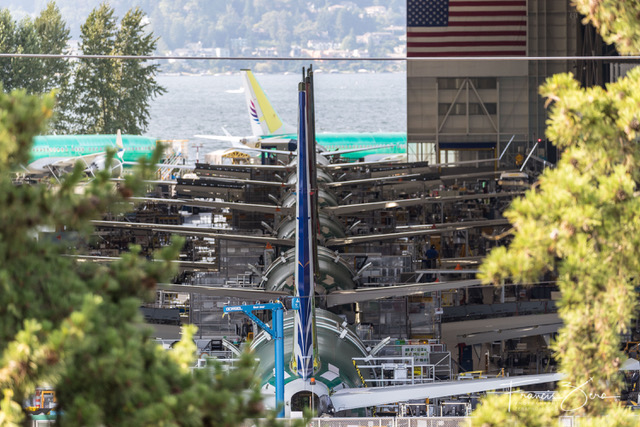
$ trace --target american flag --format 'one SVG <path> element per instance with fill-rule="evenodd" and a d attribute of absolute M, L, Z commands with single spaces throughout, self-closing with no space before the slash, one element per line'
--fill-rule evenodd
<path fill-rule="evenodd" d="M 407 0 L 407 57 L 480 56 L 526 56 L 526 47 L 527 13 L 526 0 Z"/>

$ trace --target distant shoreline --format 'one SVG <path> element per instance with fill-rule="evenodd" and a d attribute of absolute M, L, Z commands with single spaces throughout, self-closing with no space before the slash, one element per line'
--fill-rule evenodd
<path fill-rule="evenodd" d="M 240 71 L 239 70 L 235 72 L 211 73 L 204 72 L 202 73 L 178 72 L 159 72 L 156 76 L 169 77 L 207 77 L 228 76 L 239 75 Z M 347 70 L 343 71 L 333 71 L 329 72 L 321 69 L 316 69 L 314 73 L 321 74 L 398 74 L 406 74 L 406 71 L 374 71 L 376 70 L 351 71 Z M 253 72 L 257 75 L 291 75 L 297 73 L 289 72 Z"/>

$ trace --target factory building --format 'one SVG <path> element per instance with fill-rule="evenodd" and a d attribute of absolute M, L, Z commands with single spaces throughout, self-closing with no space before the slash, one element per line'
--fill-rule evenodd
<path fill-rule="evenodd" d="M 538 93 L 539 87 L 548 77 L 556 73 L 571 72 L 585 85 L 601 84 L 614 78 L 620 72 L 619 67 L 600 61 L 586 61 L 574 59 L 549 59 L 555 57 L 615 55 L 611 48 L 604 45 L 591 27 L 582 25 L 580 16 L 568 1 L 534 0 L 490 2 L 477 2 L 478 6 L 469 6 L 469 2 L 409 0 L 407 6 L 407 118 L 409 160 L 439 163 L 497 157 L 513 136 L 513 142 L 506 159 L 518 165 L 537 142 L 535 155 L 554 163 L 555 152 L 544 136 L 546 115 L 544 100 Z M 442 60 L 443 57 L 472 57 L 481 59 Z"/>

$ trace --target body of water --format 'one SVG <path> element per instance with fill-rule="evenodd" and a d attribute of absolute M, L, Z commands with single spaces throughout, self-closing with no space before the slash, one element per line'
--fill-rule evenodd
<path fill-rule="evenodd" d="M 250 136 L 251 130 L 244 95 L 241 91 L 242 81 L 239 73 L 234 75 L 206 76 L 158 76 L 158 82 L 167 89 L 167 93 L 151 101 L 151 120 L 146 134 L 161 139 L 189 139 L 190 155 L 195 159 L 195 147 L 201 145 L 200 152 L 204 153 L 228 146 L 228 143 L 194 138 L 197 134 L 210 134 L 223 135 L 225 129 L 234 136 Z M 406 132 L 406 74 L 400 73 L 372 74 L 368 73 L 346 74 L 316 73 L 315 78 L 316 132 Z M 257 79 L 283 120 L 295 126 L 297 121 L 297 86 L 302 74 L 257 74 Z"/>

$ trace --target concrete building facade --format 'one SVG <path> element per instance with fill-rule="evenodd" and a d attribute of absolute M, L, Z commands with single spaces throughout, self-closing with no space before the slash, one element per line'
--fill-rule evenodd
<path fill-rule="evenodd" d="M 541 60 L 536 57 L 563 57 L 581 55 L 582 39 L 580 17 L 568 1 L 546 0 L 529 0 L 525 2 L 506 2 L 526 5 L 526 55 L 502 56 L 499 52 L 489 57 L 484 51 L 482 60 L 447 60 L 427 54 L 423 57 L 409 59 L 407 65 L 407 119 L 409 160 L 436 163 L 491 158 L 500 153 L 513 136 L 513 143 L 508 150 L 506 162 L 518 162 L 540 138 L 536 153 L 540 157 L 548 157 L 544 134 L 546 115 L 544 100 L 538 93 L 538 88 L 546 78 L 556 73 L 567 72 L 578 73 L 579 62 L 574 60 Z"/>

